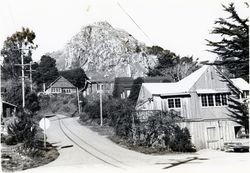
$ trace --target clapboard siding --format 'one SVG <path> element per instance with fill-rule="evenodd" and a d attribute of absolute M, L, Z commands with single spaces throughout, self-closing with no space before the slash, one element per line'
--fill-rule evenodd
<path fill-rule="evenodd" d="M 222 149 L 223 147 L 223 142 L 235 139 L 234 126 L 238 126 L 238 124 L 232 121 L 228 120 L 223 120 L 217 119 L 219 120 L 206 120 L 195 122 L 186 122 L 181 124 L 181 127 L 186 127 L 189 129 L 192 139 L 192 143 L 196 146 L 197 150 L 206 148 L 215 149 Z M 215 132 L 215 137 L 213 140 L 209 140 L 209 136 L 208 131 L 209 128 L 212 129 L 214 128 Z"/>

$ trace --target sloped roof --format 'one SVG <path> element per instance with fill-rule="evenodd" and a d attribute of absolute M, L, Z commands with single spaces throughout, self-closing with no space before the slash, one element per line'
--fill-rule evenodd
<path fill-rule="evenodd" d="M 142 86 L 146 89 L 152 94 L 157 94 L 164 95 L 176 93 L 187 93 L 191 88 L 198 80 L 208 67 L 208 65 L 205 65 L 191 74 L 183 79 L 177 82 L 173 83 L 143 83 Z"/>
<path fill-rule="evenodd" d="M 233 85 L 234 85 L 239 89 L 242 91 L 245 90 L 249 90 L 250 88 L 250 84 L 243 79 L 241 78 L 236 78 L 234 79 L 229 79 L 232 81 Z"/>
<path fill-rule="evenodd" d="M 203 65 L 202 67 L 189 75 L 176 83 L 178 83 L 178 85 L 181 85 L 184 89 L 185 87 L 185 91 L 189 91 L 191 88 L 198 80 L 202 75 L 209 67 L 209 65 Z"/>
<path fill-rule="evenodd" d="M 63 76 L 59 76 L 54 82 L 52 82 L 48 88 L 52 87 L 63 88 L 61 87 L 66 88 L 77 88 L 65 78 Z"/>
<path fill-rule="evenodd" d="M 142 83 L 142 87 L 148 91 L 152 94 L 163 94 L 174 93 L 179 92 L 177 93 L 181 92 L 180 89 L 180 87 L 176 84 L 178 83 Z"/>

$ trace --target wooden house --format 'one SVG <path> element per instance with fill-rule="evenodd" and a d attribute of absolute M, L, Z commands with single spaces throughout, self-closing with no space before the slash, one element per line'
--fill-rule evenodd
<path fill-rule="evenodd" d="M 77 91 L 77 87 L 75 86 L 65 78 L 63 76 L 59 76 L 56 80 L 49 85 L 45 92 L 47 94 L 57 94 L 61 93 L 68 94 L 76 93 Z"/>
<path fill-rule="evenodd" d="M 237 131 L 241 126 L 230 119 L 228 108 L 228 98 L 231 93 L 229 85 L 233 85 L 241 96 L 246 98 L 249 94 L 249 84 L 242 79 L 227 79 L 216 67 L 205 65 L 204 66 L 178 82 L 172 83 L 143 83 L 139 95 L 136 108 L 138 112 L 142 111 L 162 111 L 175 110 L 185 119 L 181 124 L 182 127 L 187 127 L 189 130 L 192 137 L 192 141 L 197 148 L 198 149 L 209 148 L 216 149 L 223 148 L 223 141 L 231 140 L 235 138 Z M 147 114 L 138 114 L 139 118 L 143 119 L 148 117 L 140 117 Z"/>

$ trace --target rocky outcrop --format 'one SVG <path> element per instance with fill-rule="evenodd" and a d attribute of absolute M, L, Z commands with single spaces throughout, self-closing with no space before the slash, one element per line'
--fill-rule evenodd
<path fill-rule="evenodd" d="M 145 74 L 148 70 L 148 68 L 155 65 L 156 57 L 149 54 L 145 45 L 139 42 L 130 34 L 125 31 L 116 29 L 112 27 L 109 23 L 105 22 L 98 22 L 91 25 L 86 26 L 81 29 L 79 33 L 74 36 L 66 45 L 63 49 L 56 52 L 50 53 L 50 56 L 56 59 L 59 70 L 65 70 L 72 69 L 80 67 L 83 68 L 87 75 L 89 77 L 94 80 L 97 79 L 113 79 L 116 77 L 131 77 L 135 78 L 141 76 L 145 76 Z"/>

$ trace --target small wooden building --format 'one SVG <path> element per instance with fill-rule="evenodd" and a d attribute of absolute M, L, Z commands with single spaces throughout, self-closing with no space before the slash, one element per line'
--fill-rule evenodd
<path fill-rule="evenodd" d="M 192 137 L 192 141 L 197 148 L 198 149 L 209 148 L 216 149 L 223 148 L 223 141 L 231 140 L 235 138 L 237 131 L 241 126 L 230 119 L 228 108 L 228 98 L 231 93 L 229 86 L 229 84 L 234 85 L 242 97 L 248 97 L 249 93 L 249 84 L 242 79 L 235 79 L 231 80 L 226 78 L 216 67 L 205 65 L 177 83 L 143 83 L 138 97 L 136 109 L 139 111 L 161 111 L 176 110 L 184 118 L 184 122 L 180 125 L 188 128 Z"/>
<path fill-rule="evenodd" d="M 2 133 L 7 134 L 7 127 L 8 121 L 14 118 L 15 118 L 17 110 L 17 106 L 8 102 L 4 101 L 1 100 L 0 111 L 1 109 L 1 131 Z"/>
<path fill-rule="evenodd" d="M 57 94 L 61 93 L 68 94 L 76 93 L 77 91 L 77 87 L 75 86 L 65 78 L 63 76 L 59 76 L 56 80 L 49 85 L 45 92 L 45 93 L 50 94 Z"/>

